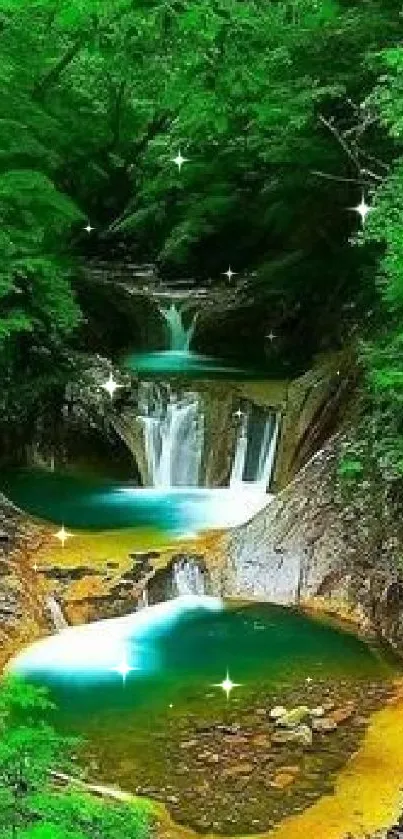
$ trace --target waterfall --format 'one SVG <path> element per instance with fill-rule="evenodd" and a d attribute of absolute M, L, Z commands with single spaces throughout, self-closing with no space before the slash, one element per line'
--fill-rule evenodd
<path fill-rule="evenodd" d="M 205 587 L 205 581 L 203 572 L 197 562 L 184 558 L 174 562 L 172 569 L 172 580 L 174 593 L 179 596 L 186 595 L 196 595 L 200 596 L 206 594 Z"/>
<path fill-rule="evenodd" d="M 265 488 L 270 488 L 271 480 L 273 476 L 277 446 L 280 428 L 280 418 L 279 414 L 272 414 L 266 421 L 262 443 L 259 459 L 256 481 L 261 485 L 263 484 Z"/>
<path fill-rule="evenodd" d="M 230 480 L 230 487 L 253 486 L 264 491 L 269 487 L 273 475 L 280 425 L 280 416 L 273 411 L 268 415 L 252 407 L 250 414 L 244 414 L 237 442 Z"/>
<path fill-rule="evenodd" d="M 46 599 L 45 604 L 48 610 L 55 632 L 60 632 L 67 628 L 68 624 L 65 618 L 60 605 L 53 595 L 49 595 Z"/>
<path fill-rule="evenodd" d="M 140 596 L 138 600 L 137 607 L 138 609 L 147 608 L 149 605 L 148 590 L 146 586 L 142 591 Z"/>
<path fill-rule="evenodd" d="M 192 317 L 190 325 L 186 328 L 183 322 L 182 313 L 173 302 L 170 307 L 165 309 L 160 310 L 168 326 L 169 344 L 170 351 L 177 351 L 188 352 L 195 328 L 197 316 L 197 311 Z"/>
<path fill-rule="evenodd" d="M 247 432 L 248 426 L 248 418 L 245 413 L 242 418 L 242 422 L 239 435 L 236 446 L 234 459 L 231 472 L 230 481 L 230 487 L 237 486 L 243 483 L 242 482 L 245 466 L 248 443 L 248 436 Z"/>
<path fill-rule="evenodd" d="M 137 416 L 142 428 L 148 484 L 158 489 L 171 489 L 177 487 L 200 487 L 204 483 L 201 471 L 204 450 L 209 438 L 205 438 L 205 419 L 201 394 L 193 391 L 176 390 L 167 383 L 145 381 L 139 383 Z M 280 425 L 280 416 L 274 409 L 270 410 L 249 402 L 242 414 L 230 475 L 230 487 L 256 488 L 265 492 L 269 486 L 273 475 Z"/>
<path fill-rule="evenodd" d="M 169 386 L 161 386 L 150 383 L 142 383 L 142 404 L 140 404 L 140 418 L 143 424 L 145 441 L 145 450 L 150 478 L 153 486 L 159 488 L 169 488 L 181 486 L 198 486 L 202 454 L 204 430 L 204 418 L 200 410 L 199 399 L 196 393 L 179 394 L 172 391 Z"/>

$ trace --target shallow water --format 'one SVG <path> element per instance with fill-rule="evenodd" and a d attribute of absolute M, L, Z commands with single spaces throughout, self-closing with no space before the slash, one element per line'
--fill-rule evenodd
<path fill-rule="evenodd" d="M 99 777 L 169 802 L 176 818 L 198 827 L 202 822 L 224 832 L 256 831 L 255 821 L 262 828 L 301 808 L 329 788 L 332 773 L 341 767 L 362 734 L 363 716 L 376 707 L 386 692 L 382 684 L 395 674 L 395 666 L 357 637 L 288 609 L 262 604 L 222 608 L 217 599 L 188 599 L 157 605 L 132 616 L 69 630 L 28 649 L 15 663 L 16 670 L 33 680 L 50 687 L 59 708 L 56 721 L 64 728 L 87 737 L 86 758 L 93 761 L 92 772 Z M 272 727 L 266 713 L 273 704 L 316 706 L 328 699 L 340 704 L 353 700 L 360 712 L 351 734 L 344 729 L 320 737 L 315 749 L 306 752 L 295 747 L 271 748 Z M 271 784 L 290 764 L 299 777 L 291 790 L 281 791 Z M 233 689 L 228 699 L 220 686 L 227 673 L 239 686 Z"/>

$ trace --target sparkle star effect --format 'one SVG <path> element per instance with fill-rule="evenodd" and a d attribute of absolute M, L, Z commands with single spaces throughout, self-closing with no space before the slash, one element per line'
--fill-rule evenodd
<path fill-rule="evenodd" d="M 276 337 L 276 336 L 271 330 L 265 337 L 268 339 L 272 342 Z"/>
<path fill-rule="evenodd" d="M 217 683 L 212 686 L 221 688 L 226 694 L 227 699 L 229 699 L 230 694 L 233 689 L 237 687 L 242 686 L 238 683 L 234 683 L 231 679 L 228 670 L 225 679 L 221 683 Z"/>
<path fill-rule="evenodd" d="M 229 282 L 230 282 L 233 276 L 236 276 L 236 272 L 233 272 L 230 266 L 229 266 L 226 272 L 223 273 L 223 275 L 227 277 Z"/>
<path fill-rule="evenodd" d="M 179 173 L 184 163 L 188 162 L 188 159 L 182 156 L 180 149 L 176 157 L 172 159 L 172 162 L 176 164 L 178 168 Z"/>
<path fill-rule="evenodd" d="M 65 529 L 64 524 L 63 524 L 60 530 L 55 534 L 55 538 L 57 538 L 60 542 L 63 548 L 68 539 L 73 535 Z"/>
<path fill-rule="evenodd" d="M 121 676 L 121 677 L 124 684 L 129 673 L 136 669 L 136 668 L 130 666 L 127 660 L 127 658 L 125 654 L 120 662 L 117 666 L 112 668 L 112 670 Z"/>
<path fill-rule="evenodd" d="M 372 210 L 374 208 L 367 204 L 364 194 L 362 194 L 361 202 L 355 207 L 351 208 L 351 209 L 359 214 L 363 225 L 364 224 L 368 215 Z"/>
<path fill-rule="evenodd" d="M 89 235 L 95 228 L 93 226 L 92 227 L 89 221 L 86 226 L 85 225 L 84 229 Z"/>
<path fill-rule="evenodd" d="M 239 419 L 241 419 L 243 415 L 243 412 L 240 407 L 239 409 L 238 407 L 237 411 L 235 411 L 233 415 L 237 417 Z"/>
<path fill-rule="evenodd" d="M 114 378 L 112 373 L 110 373 L 109 376 L 108 380 L 101 385 L 102 388 L 107 391 L 111 398 L 112 399 L 116 390 L 121 387 L 123 386 L 119 384 L 118 384 Z"/>

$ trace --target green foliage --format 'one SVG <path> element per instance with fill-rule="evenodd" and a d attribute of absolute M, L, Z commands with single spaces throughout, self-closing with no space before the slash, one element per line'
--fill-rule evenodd
<path fill-rule="evenodd" d="M 240 304 L 255 305 L 264 321 L 274 316 L 280 333 L 293 336 L 297 352 L 307 355 L 342 343 L 376 296 L 373 282 L 358 271 L 359 259 L 374 272 L 373 243 L 358 256 L 348 242 L 358 218 L 345 210 L 357 203 L 370 161 L 380 153 L 390 163 L 401 129 L 401 68 L 398 42 L 400 21 L 395 0 L 279 0 L 275 2 L 220 0 L 151 0 L 134 3 L 128 0 L 5 0 L 0 11 L 0 199 L 2 263 L 0 269 L 0 374 L 4 383 L 0 408 L 2 438 L 13 423 L 25 436 L 42 404 L 59 397 L 70 371 L 71 349 L 81 344 L 86 313 L 79 310 L 84 299 L 78 263 L 87 252 L 102 253 L 122 241 L 135 258 L 158 261 L 163 269 L 218 277 L 229 263 L 253 273 Z M 399 271 L 396 222 L 393 254 L 385 255 L 389 298 L 395 293 L 391 275 Z M 180 149 L 189 160 L 179 173 L 172 160 Z M 89 238 L 83 229 L 89 219 L 95 229 Z M 354 317 L 346 317 L 346 306 L 356 307 Z M 370 120 L 371 108 L 380 112 L 380 119 Z M 371 95 L 377 75 L 382 80 Z M 401 178 L 396 164 L 394 178 Z"/>
<path fill-rule="evenodd" d="M 68 789 L 63 793 L 52 788 L 51 771 L 73 773 L 76 778 L 79 772 L 76 760 L 72 760 L 79 741 L 57 733 L 47 720 L 53 708 L 46 691 L 16 679 L 5 679 L 0 686 L 0 839 L 109 839 L 147 839 L 150 835 L 150 824 L 151 812 L 146 803 L 120 804 L 106 804 L 85 794 Z"/>
<path fill-rule="evenodd" d="M 351 456 L 346 455 L 340 459 L 338 471 L 341 478 L 349 480 L 356 480 L 362 476 L 363 470 L 363 465 L 360 459 L 355 459 Z"/>
<path fill-rule="evenodd" d="M 378 73 L 378 82 L 368 98 L 368 102 L 373 112 L 373 118 L 386 127 L 393 141 L 394 155 L 390 166 L 386 169 L 381 183 L 372 195 L 373 210 L 368 216 L 362 241 L 367 246 L 376 246 L 379 257 L 379 266 L 376 279 L 379 296 L 379 302 L 374 315 L 372 334 L 368 335 L 362 354 L 367 374 L 367 382 L 370 399 L 369 411 L 375 430 L 373 435 L 375 455 L 390 478 L 400 478 L 403 474 L 403 334 L 402 330 L 403 302 L 403 239 L 401 221 L 403 209 L 403 139 L 402 126 L 403 50 L 399 47 L 393 47 L 371 57 L 370 62 Z"/>
<path fill-rule="evenodd" d="M 68 836 L 75 835 L 74 831 L 87 839 L 96 839 L 100 836 L 104 839 L 147 839 L 150 834 L 150 807 L 144 802 L 138 802 L 134 805 L 105 804 L 89 796 L 72 792 L 66 794 L 59 794 L 51 796 L 37 796 L 35 800 L 35 808 L 37 813 L 49 823 L 68 832 Z"/>

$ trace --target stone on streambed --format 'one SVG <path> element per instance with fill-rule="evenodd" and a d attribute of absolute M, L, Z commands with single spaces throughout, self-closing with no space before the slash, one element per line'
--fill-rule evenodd
<path fill-rule="evenodd" d="M 310 716 L 314 719 L 320 718 L 324 716 L 325 714 L 325 710 L 323 706 L 319 706 L 310 710 Z"/>
<path fill-rule="evenodd" d="M 337 728 L 337 724 L 333 720 L 326 718 L 322 718 L 320 719 L 313 719 L 312 725 L 313 731 L 320 733 L 329 733 L 335 731 Z"/>
<path fill-rule="evenodd" d="M 273 779 L 268 781 L 268 786 L 277 789 L 281 790 L 285 789 L 295 782 L 297 776 L 300 772 L 300 768 L 297 766 L 293 767 L 284 767 L 275 775 Z"/>
<path fill-rule="evenodd" d="M 271 719 L 275 721 L 280 719 L 286 715 L 287 713 L 287 709 L 283 706 L 276 706 L 271 710 L 269 715 Z"/>
<path fill-rule="evenodd" d="M 302 724 L 297 727 L 287 730 L 274 732 L 271 741 L 273 745 L 281 746 L 291 744 L 299 745 L 303 747 L 311 747 L 313 742 L 313 737 L 311 729 L 308 725 Z"/>
<path fill-rule="evenodd" d="M 237 764 L 225 768 L 222 773 L 222 777 L 226 778 L 230 778 L 235 777 L 241 775 L 249 775 L 253 772 L 254 768 L 254 764 L 247 762 L 241 762 Z"/>
<path fill-rule="evenodd" d="M 278 717 L 276 721 L 276 725 L 283 728 L 294 728 L 300 725 L 310 717 L 310 709 L 306 706 L 299 706 L 295 708 Z"/>

